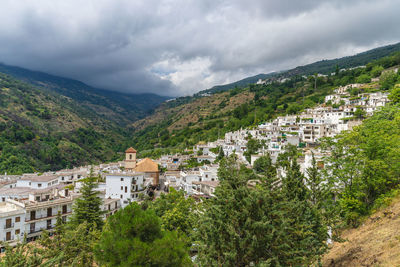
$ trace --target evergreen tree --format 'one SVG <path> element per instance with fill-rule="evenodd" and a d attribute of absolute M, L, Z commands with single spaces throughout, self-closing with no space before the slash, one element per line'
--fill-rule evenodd
<path fill-rule="evenodd" d="M 225 157 L 224 151 L 223 151 L 222 147 L 219 147 L 219 153 L 216 159 L 216 160 L 220 161 L 221 160 Z"/>
<path fill-rule="evenodd" d="M 39 248 L 30 244 L 23 242 L 18 244 L 14 247 L 10 247 L 7 243 L 3 244 L 5 247 L 5 251 L 4 255 L 0 259 L 0 266 L 9 267 L 30 267 L 43 266 L 44 259 Z"/>
<path fill-rule="evenodd" d="M 305 184 L 305 176 L 300 172 L 300 167 L 297 162 L 297 154 L 292 147 L 281 159 L 284 159 L 283 164 L 286 174 L 282 179 L 282 192 L 287 202 L 286 216 L 289 221 L 288 234 L 290 236 L 292 251 L 292 256 L 290 261 L 288 261 L 289 265 L 297 266 L 298 265 L 310 265 L 320 260 L 320 258 L 327 249 L 326 241 L 328 237 L 327 232 L 327 228 L 323 221 L 321 213 L 317 206 L 313 205 L 310 191 Z"/>
<path fill-rule="evenodd" d="M 96 183 L 97 177 L 93 177 L 91 170 L 91 175 L 86 178 L 80 191 L 82 195 L 80 198 L 76 199 L 74 204 L 72 221 L 76 226 L 84 222 L 87 222 L 87 224 L 90 229 L 94 228 L 101 229 L 104 223 L 102 216 L 105 212 L 101 210 L 102 201 L 98 194 L 99 192 L 94 190 L 96 187 Z"/>
<path fill-rule="evenodd" d="M 288 201 L 288 196 L 278 184 L 270 181 L 276 181 L 276 177 L 268 177 L 253 173 L 243 166 L 238 165 L 235 157 L 229 157 L 221 162 L 219 171 L 220 185 L 216 190 L 215 195 L 207 204 L 201 217 L 197 231 L 200 244 L 198 260 L 201 266 L 289 266 L 306 265 L 315 261 L 321 253 L 318 249 L 324 246 L 320 238 L 316 242 L 314 230 L 320 230 L 314 221 L 318 221 L 311 208 L 307 205 L 307 201 Z M 301 186 L 294 183 L 290 183 L 299 196 L 305 199 L 307 195 L 305 187 L 298 189 L 294 187 Z M 258 182 L 255 187 L 249 185 L 249 180 Z M 301 208 L 301 211 L 297 211 L 296 215 L 292 215 L 294 208 Z M 301 219 L 300 215 L 302 210 L 307 218 Z M 293 169 L 293 177 L 299 174 Z M 301 223 L 298 227 L 295 223 Z"/>
<path fill-rule="evenodd" d="M 143 210 L 137 203 L 133 203 L 109 217 L 104 228 L 99 241 L 95 246 L 94 250 L 96 258 L 101 266 L 190 266 L 191 263 L 185 243 L 178 238 L 176 232 L 170 231 L 163 231 L 161 227 L 161 222 L 152 209 Z"/>
<path fill-rule="evenodd" d="M 40 253 L 44 258 L 47 266 L 83 266 L 81 267 L 89 266 L 93 266 L 94 261 L 93 246 L 98 239 L 100 234 L 98 230 L 95 229 L 87 231 L 92 226 L 89 226 L 87 221 L 79 225 L 69 224 L 62 224 L 59 228 L 60 230 L 52 239 L 46 231 L 42 233 L 42 235 L 38 243 L 40 246 Z"/>
<path fill-rule="evenodd" d="M 276 177 L 277 173 L 276 168 L 272 163 L 272 161 L 270 156 L 267 152 L 267 154 L 257 159 L 254 163 L 253 169 L 254 169 L 256 173 L 261 174 L 263 175 L 271 178 Z"/>

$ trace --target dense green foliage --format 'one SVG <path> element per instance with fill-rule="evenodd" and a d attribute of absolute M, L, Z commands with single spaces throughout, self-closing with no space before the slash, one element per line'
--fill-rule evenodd
<path fill-rule="evenodd" d="M 133 203 L 109 218 L 101 235 L 99 243 L 95 247 L 95 251 L 96 258 L 101 265 L 110 266 L 190 266 L 190 258 L 188 257 L 187 250 L 185 243 L 180 240 L 175 231 L 162 230 L 161 226 L 161 222 L 152 209 L 143 210 L 137 203 Z"/>
<path fill-rule="evenodd" d="M 294 156 L 287 156 L 287 169 L 288 175 L 279 183 L 272 166 L 267 158 L 260 158 L 257 170 L 257 174 L 241 165 L 232 157 L 222 160 L 218 174 L 220 180 L 220 184 L 215 193 L 215 197 L 206 203 L 204 212 L 200 218 L 198 229 L 199 249 L 199 262 L 201 266 L 292 266 L 309 265 L 317 261 L 326 249 L 327 232 L 317 206 L 310 201 L 310 193 L 306 186 L 304 177 L 300 172 Z"/>
<path fill-rule="evenodd" d="M 357 225 L 361 216 L 367 215 L 375 205 L 381 203 L 381 198 L 385 198 L 385 194 L 397 189 L 400 185 L 400 107 L 397 103 L 386 107 L 369 118 L 364 121 L 363 124 L 352 131 L 341 134 L 335 140 L 327 139 L 322 145 L 331 151 L 331 155 L 327 160 L 326 175 L 335 186 L 341 210 L 341 216 L 350 224 Z"/>
<path fill-rule="evenodd" d="M 91 112 L 95 112 L 100 114 L 109 120 L 120 123 L 128 123 L 145 116 L 160 104 L 168 98 L 152 94 L 131 94 L 104 90 L 91 87 L 79 81 L 75 80 L 51 75 L 46 73 L 28 70 L 28 69 L 0 64 L 0 72 L 4 73 L 31 84 L 43 92 L 53 95 L 60 95 L 71 99 L 87 109 Z"/>
<path fill-rule="evenodd" d="M 46 94 L 29 84 L 21 82 L 9 76 L 0 73 L 0 151 L 0 173 L 7 172 L 13 174 L 69 168 L 90 163 L 110 161 L 118 158 L 117 151 L 122 151 L 127 147 L 128 133 L 113 122 L 105 120 L 102 116 L 79 105 L 75 101 L 66 99 L 59 95 Z"/>
<path fill-rule="evenodd" d="M 148 203 L 150 209 L 154 210 L 157 216 L 159 216 L 161 219 L 163 229 L 171 231 L 177 231 L 180 237 L 186 237 L 191 238 L 197 221 L 196 210 L 196 206 L 192 198 L 185 198 L 185 195 L 183 191 L 177 191 L 171 187 L 169 194 L 161 194 L 160 198 Z"/>

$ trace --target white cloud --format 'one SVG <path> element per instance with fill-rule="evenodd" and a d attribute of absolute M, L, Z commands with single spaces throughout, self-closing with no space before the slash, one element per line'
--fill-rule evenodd
<path fill-rule="evenodd" d="M 312 0 L 297 1 L 285 0 L 253 0 L 249 1 L 231 0 L 165 0 L 161 1 L 149 0 L 99 0 L 83 1 L 74 0 L 64 1 L 42 0 L 34 1 L 22 0 L 18 1 L 6 0 L 2 2 L 0 32 L 0 61 L 11 64 L 78 79 L 97 87 L 128 92 L 151 92 L 167 95 L 185 95 L 223 83 L 231 82 L 255 74 L 294 67 L 325 58 L 345 56 L 380 45 L 399 41 L 400 32 L 398 10 L 399 0 L 374 1 L 370 0 L 324 0 L 320 1 Z"/>

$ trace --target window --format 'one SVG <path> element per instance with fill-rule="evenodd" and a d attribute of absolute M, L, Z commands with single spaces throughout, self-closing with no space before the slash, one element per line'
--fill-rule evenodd
<path fill-rule="evenodd" d="M 20 222 L 20 217 L 19 216 L 15 218 L 15 222 Z"/>
<path fill-rule="evenodd" d="M 50 219 L 48 220 L 47 221 L 47 225 L 46 223 L 47 229 L 51 229 L 52 227 L 51 219 Z"/>
<path fill-rule="evenodd" d="M 36 196 L 36 201 L 40 201 L 40 196 Z"/>
<path fill-rule="evenodd" d="M 115 210 L 117 207 L 117 202 L 115 202 Z"/>
<path fill-rule="evenodd" d="M 62 208 L 62 212 L 63 214 L 67 213 L 67 205 L 63 205 Z"/>
<path fill-rule="evenodd" d="M 108 208 L 108 210 L 111 210 L 111 205 L 109 203 Z"/>
<path fill-rule="evenodd" d="M 20 233 L 20 229 L 16 229 L 15 231 L 15 235 L 19 235 Z"/>
<path fill-rule="evenodd" d="M 48 183 L 48 186 L 51 186 L 51 183 Z"/>
<path fill-rule="evenodd" d="M 41 187 L 43 185 L 40 183 L 39 182 L 38 187 Z"/>
<path fill-rule="evenodd" d="M 130 153 L 129 158 L 131 161 L 132 159 L 132 155 Z"/>
<path fill-rule="evenodd" d="M 62 216 L 62 221 L 65 223 L 67 220 L 67 216 Z"/>
<path fill-rule="evenodd" d="M 8 229 L 6 228 L 11 228 L 12 226 L 12 219 L 10 218 L 8 219 L 6 219 L 6 223 L 5 228 Z"/>
<path fill-rule="evenodd" d="M 124 178 L 120 178 L 120 181 L 124 181 Z"/>
<path fill-rule="evenodd" d="M 61 180 L 64 181 L 64 177 L 62 177 Z"/>
<path fill-rule="evenodd" d="M 123 197 L 122 193 L 120 196 L 121 200 Z"/>
<path fill-rule="evenodd" d="M 121 186 L 121 190 L 123 190 L 123 186 Z"/>
<path fill-rule="evenodd" d="M 127 193 L 127 186 L 125 186 L 125 193 Z"/>
<path fill-rule="evenodd" d="M 5 197 L 2 197 L 2 201 L 4 202 L 5 201 Z"/>

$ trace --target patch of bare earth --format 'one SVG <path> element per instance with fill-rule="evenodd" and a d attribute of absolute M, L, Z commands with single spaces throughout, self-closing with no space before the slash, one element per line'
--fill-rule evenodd
<path fill-rule="evenodd" d="M 345 230 L 342 234 L 342 238 L 348 241 L 341 243 L 334 243 L 329 252 L 323 257 L 323 266 L 341 266 L 345 267 L 356 266 L 400 266 L 400 198 L 398 198 L 387 208 L 376 213 L 366 220 L 363 225 L 355 229 L 351 229 Z"/>

